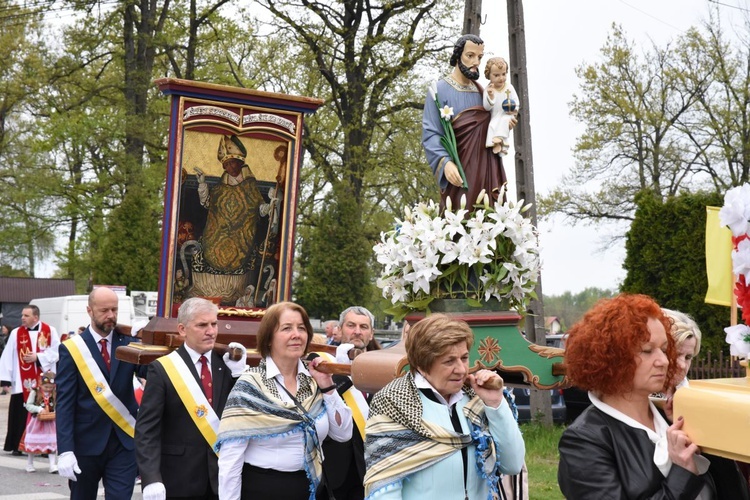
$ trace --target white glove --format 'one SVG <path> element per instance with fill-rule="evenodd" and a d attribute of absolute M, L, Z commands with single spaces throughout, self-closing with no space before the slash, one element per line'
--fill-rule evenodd
<path fill-rule="evenodd" d="M 336 347 L 336 362 L 340 364 L 351 364 L 352 362 L 349 356 L 349 351 L 354 349 L 354 345 L 350 343 L 343 343 Z"/>
<path fill-rule="evenodd" d="M 60 455 L 58 461 L 58 474 L 62 477 L 72 481 L 77 481 L 76 475 L 81 473 L 77 460 L 73 451 L 65 452 Z"/>
<path fill-rule="evenodd" d="M 142 496 L 143 500 L 166 500 L 166 490 L 164 484 L 160 482 L 155 482 L 157 483 L 152 483 L 146 486 L 142 489 Z"/>
<path fill-rule="evenodd" d="M 199 183 L 205 183 L 205 173 L 200 168 L 196 167 L 194 168 L 195 174 Z"/>
<path fill-rule="evenodd" d="M 239 360 L 235 361 L 229 359 L 229 352 L 225 353 L 222 358 L 227 367 L 231 370 L 232 377 L 238 377 L 244 372 L 247 367 L 246 360 L 246 350 L 245 346 L 237 342 L 230 342 L 228 345 L 228 349 L 239 348 L 242 350 L 242 354 Z"/>

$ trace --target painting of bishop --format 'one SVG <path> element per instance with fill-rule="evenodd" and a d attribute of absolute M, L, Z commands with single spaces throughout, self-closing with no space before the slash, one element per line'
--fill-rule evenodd
<path fill-rule="evenodd" d="M 218 142 L 216 157 L 221 165 L 220 175 L 215 167 L 210 172 L 190 155 L 187 148 L 183 176 L 186 181 L 183 185 L 178 232 L 178 251 L 173 290 L 173 305 L 191 297 L 205 297 L 223 306 L 234 306 L 239 302 L 260 305 L 278 265 L 278 259 L 274 259 L 273 251 L 278 247 L 278 222 L 279 198 L 283 190 L 283 177 L 278 172 L 285 172 L 285 162 L 278 162 L 278 151 L 286 151 L 286 145 L 270 142 L 264 149 L 271 145 L 276 150 L 270 157 L 273 172 L 265 182 L 259 180 L 247 161 L 249 139 L 231 135 L 204 134 L 195 139 L 197 143 L 213 140 Z M 241 299 L 252 285 L 258 299 Z"/>

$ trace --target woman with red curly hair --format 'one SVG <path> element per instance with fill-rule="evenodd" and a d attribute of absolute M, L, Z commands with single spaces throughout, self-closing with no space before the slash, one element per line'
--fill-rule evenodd
<path fill-rule="evenodd" d="M 588 391 L 592 404 L 563 434 L 559 444 L 560 459 L 558 471 L 558 481 L 564 497 L 578 500 L 607 498 L 692 499 L 716 499 L 714 483 L 706 472 L 710 463 L 699 454 L 699 448 L 682 429 L 683 423 L 681 416 L 670 426 L 649 400 L 649 395 L 666 389 L 676 370 L 676 351 L 674 338 L 668 334 L 672 325 L 656 302 L 644 295 L 622 294 L 614 298 L 600 301 L 570 330 L 566 345 L 565 362 L 568 376 L 574 384 Z"/>

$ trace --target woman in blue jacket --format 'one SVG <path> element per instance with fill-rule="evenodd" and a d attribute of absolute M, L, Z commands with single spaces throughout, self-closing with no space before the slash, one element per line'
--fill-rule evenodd
<path fill-rule="evenodd" d="M 390 383 L 374 396 L 366 429 L 365 456 L 367 472 L 364 480 L 367 498 L 388 499 L 409 499 L 462 498 L 473 500 L 497 498 L 498 471 L 504 474 L 518 474 L 523 466 L 525 447 L 520 431 L 502 391 L 502 379 L 494 372 L 482 369 L 473 375 L 469 374 L 469 352 L 474 340 L 473 333 L 466 323 L 441 314 L 434 314 L 414 324 L 405 342 L 410 372 Z"/>

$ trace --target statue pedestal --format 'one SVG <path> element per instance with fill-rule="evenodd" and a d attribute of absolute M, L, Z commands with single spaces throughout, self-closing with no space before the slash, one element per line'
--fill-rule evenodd
<path fill-rule="evenodd" d="M 506 383 L 527 384 L 540 389 L 560 388 L 567 384 L 562 367 L 564 349 L 532 344 L 523 337 L 518 327 L 521 317 L 516 312 L 475 310 L 466 312 L 452 312 L 446 313 L 455 318 L 466 321 L 473 330 L 475 337 L 474 344 L 470 352 L 470 368 L 472 372 L 482 369 L 496 370 L 503 378 Z M 358 389 L 368 392 L 375 392 L 399 375 L 408 367 L 403 341 L 383 350 L 366 352 L 355 359 L 352 365 L 352 376 L 354 384 Z M 424 313 L 407 314 L 406 320 L 412 325 L 424 317 Z"/>

